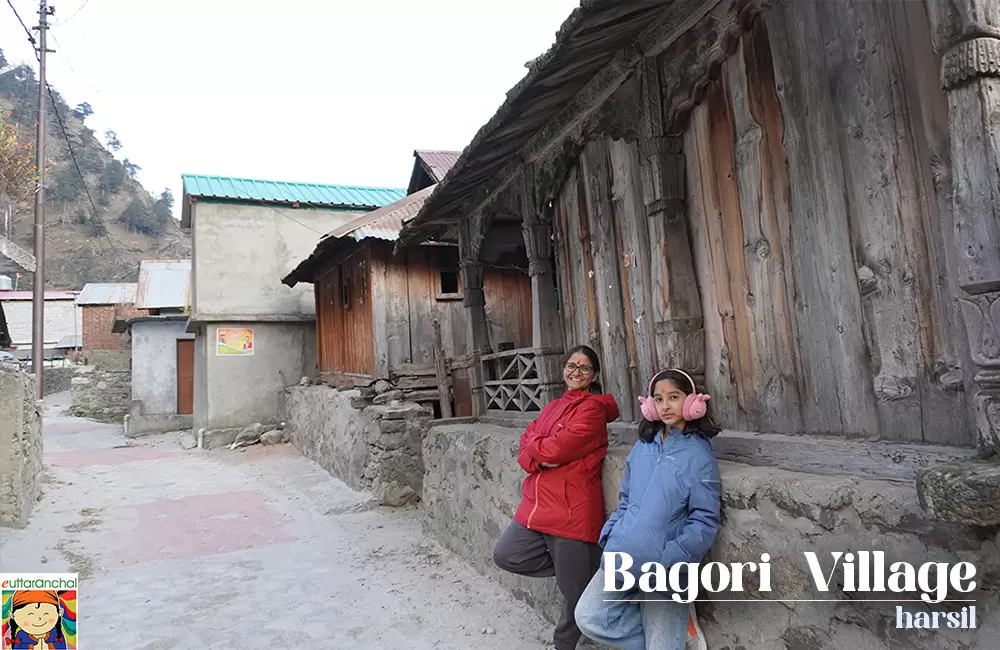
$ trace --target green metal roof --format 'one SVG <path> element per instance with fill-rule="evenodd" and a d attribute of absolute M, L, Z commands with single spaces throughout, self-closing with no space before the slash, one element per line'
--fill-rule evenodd
<path fill-rule="evenodd" d="M 377 208 L 394 202 L 406 196 L 406 189 L 360 187 L 247 179 L 202 175 L 182 174 L 184 193 L 195 197 L 289 203 L 318 206 L 336 206 L 352 208 Z"/>

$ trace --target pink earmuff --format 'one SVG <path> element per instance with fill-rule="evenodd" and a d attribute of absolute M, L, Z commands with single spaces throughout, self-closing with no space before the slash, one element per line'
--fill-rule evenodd
<path fill-rule="evenodd" d="M 681 369 L 670 369 L 684 375 L 689 381 L 693 391 L 685 399 L 682 410 L 682 417 L 687 421 L 697 420 L 705 416 L 707 409 L 705 402 L 711 398 L 710 394 L 698 393 L 694 380 Z M 656 410 L 655 400 L 651 396 L 647 397 L 639 396 L 639 400 L 641 404 L 640 410 L 644 418 L 649 421 L 662 421 Z M 663 373 L 661 372 L 654 376 L 650 383 L 647 394 L 651 393 L 654 381 Z"/>

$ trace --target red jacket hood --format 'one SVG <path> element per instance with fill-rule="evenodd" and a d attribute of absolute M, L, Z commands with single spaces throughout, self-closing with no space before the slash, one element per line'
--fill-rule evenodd
<path fill-rule="evenodd" d="M 571 402 L 587 400 L 595 400 L 603 409 L 605 414 L 606 422 L 611 422 L 619 418 L 620 411 L 614 396 L 607 394 L 596 394 L 585 391 L 568 391 L 564 394 L 563 398 Z"/>

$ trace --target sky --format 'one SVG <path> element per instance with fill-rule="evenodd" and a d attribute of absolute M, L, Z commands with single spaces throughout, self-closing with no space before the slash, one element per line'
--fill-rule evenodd
<path fill-rule="evenodd" d="M 98 134 L 113 128 L 123 146 L 117 157 L 140 165 L 139 180 L 153 194 L 169 188 L 179 200 L 183 173 L 364 186 L 406 188 L 416 149 L 462 150 L 502 104 L 507 91 L 526 74 L 525 64 L 551 47 L 557 30 L 580 0 L 317 0 L 290 2 L 252 0 L 50 0 L 57 13 L 50 18 L 48 83 L 62 94 L 69 106 L 88 101 L 95 111 L 86 124 Z M 0 2 L 0 47 L 11 64 L 27 62 L 38 68 L 26 36 L 7 2 Z M 38 23 L 38 0 L 10 0 L 28 27 Z"/>

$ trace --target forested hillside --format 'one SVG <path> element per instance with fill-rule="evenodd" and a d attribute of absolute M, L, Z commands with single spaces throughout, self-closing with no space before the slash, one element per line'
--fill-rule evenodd
<path fill-rule="evenodd" d="M 123 146 L 112 129 L 98 135 L 86 125 L 94 109 L 86 102 L 70 107 L 52 86 L 46 133 L 46 287 L 53 289 L 78 289 L 88 282 L 136 281 L 139 260 L 190 257 L 190 241 L 171 214 L 174 198 L 168 189 L 150 194 L 138 181 L 139 163 L 117 155 Z M 19 141 L 34 147 L 38 84 L 33 66 L 9 64 L 0 50 L 0 120 L 17 132 Z M 15 203 L 12 240 L 30 251 L 33 247 L 33 198 Z M 19 280 L 19 286 L 30 287 L 29 275 Z"/>

